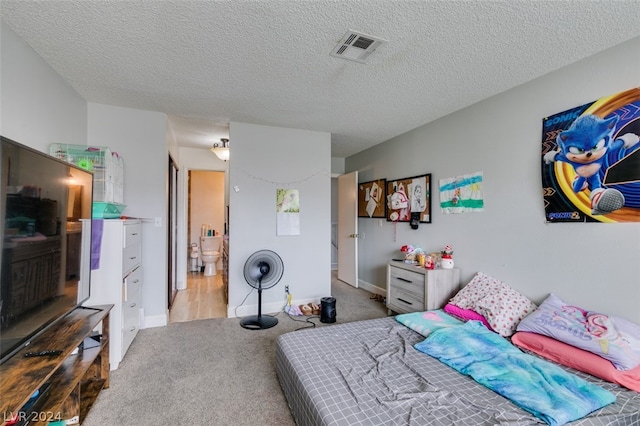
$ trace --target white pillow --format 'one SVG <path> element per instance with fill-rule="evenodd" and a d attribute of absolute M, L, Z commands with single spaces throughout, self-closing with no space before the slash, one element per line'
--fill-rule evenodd
<path fill-rule="evenodd" d="M 535 312 L 519 324 L 517 330 L 538 333 L 555 339 L 573 346 L 593 353 L 612 362 L 618 370 L 630 370 L 640 366 L 640 325 L 619 317 L 604 314 L 568 304 L 554 294 L 550 294 Z"/>

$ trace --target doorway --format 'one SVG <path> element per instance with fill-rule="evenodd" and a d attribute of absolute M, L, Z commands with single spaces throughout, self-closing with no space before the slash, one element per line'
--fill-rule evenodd
<path fill-rule="evenodd" d="M 171 155 L 169 155 L 168 168 L 168 199 L 167 220 L 168 224 L 167 228 L 168 250 L 167 256 L 168 256 L 168 308 L 170 310 L 177 292 L 177 254 L 175 249 L 177 238 L 177 199 L 178 167 Z"/>
<path fill-rule="evenodd" d="M 226 173 L 222 171 L 190 170 L 187 173 L 187 209 L 186 213 L 187 235 L 187 246 L 184 254 L 187 258 L 187 270 L 186 289 L 178 291 L 169 315 L 169 322 L 179 322 L 212 318 L 227 317 L 227 303 L 222 280 L 222 258 L 216 262 L 216 274 L 212 276 L 204 276 L 204 267 L 200 254 L 200 236 L 210 230 L 213 235 L 224 235 L 226 229 L 225 198 L 225 179 Z M 197 245 L 198 258 L 192 259 L 193 244 Z"/>

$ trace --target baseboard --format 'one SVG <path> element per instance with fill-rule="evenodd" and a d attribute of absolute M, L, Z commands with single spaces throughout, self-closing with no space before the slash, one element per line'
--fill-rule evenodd
<path fill-rule="evenodd" d="M 253 315 L 257 315 L 258 309 L 257 303 L 252 305 L 246 305 L 238 306 L 237 309 L 234 307 L 228 307 L 227 312 L 227 317 L 231 318 L 236 317 L 243 317 Z M 262 314 L 274 314 L 278 312 L 282 311 L 287 301 L 283 300 L 284 301 L 278 302 L 263 303 L 261 310 Z"/>
<path fill-rule="evenodd" d="M 386 292 L 387 294 L 386 288 L 382 288 L 373 284 L 370 283 L 363 280 L 358 280 L 358 284 L 359 288 L 374 294 L 378 294 L 386 297 Z"/>
<path fill-rule="evenodd" d="M 253 315 L 257 315 L 258 308 L 257 303 L 253 305 L 245 305 L 237 307 L 228 307 L 227 313 L 227 317 L 231 318 L 238 317 L 243 317 Z M 262 310 L 262 314 L 275 314 L 284 310 L 287 301 L 283 300 L 282 302 L 277 302 L 263 303 Z M 310 303 L 320 304 L 320 299 L 294 299 L 291 304 L 295 306 Z"/>
<path fill-rule="evenodd" d="M 144 316 L 144 320 L 141 325 L 141 329 L 167 326 L 168 322 L 168 318 L 166 314 L 164 315 Z"/>

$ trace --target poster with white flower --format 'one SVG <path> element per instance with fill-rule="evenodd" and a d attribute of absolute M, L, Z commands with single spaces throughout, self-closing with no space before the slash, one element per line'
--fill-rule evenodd
<path fill-rule="evenodd" d="M 277 223 L 277 236 L 293 236 L 300 235 L 300 204 L 299 191 L 296 189 L 277 189 L 276 213 Z"/>

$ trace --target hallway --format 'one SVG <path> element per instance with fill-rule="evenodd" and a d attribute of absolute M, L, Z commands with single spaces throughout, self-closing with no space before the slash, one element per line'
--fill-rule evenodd
<path fill-rule="evenodd" d="M 222 276 L 219 270 L 216 276 L 205 276 L 200 272 L 189 272 L 188 276 L 187 289 L 178 291 L 170 311 L 169 322 L 183 322 L 195 320 L 214 318 L 227 317 L 226 306 L 224 302 L 224 294 Z"/>
<path fill-rule="evenodd" d="M 178 291 L 170 311 L 169 318 L 169 323 L 178 322 L 185 322 L 195 320 L 214 318 L 223 318 L 227 317 L 227 308 L 224 302 L 224 293 L 221 273 L 219 270 L 217 275 L 208 277 L 200 272 L 189 272 L 188 277 L 187 289 Z M 338 284 L 345 284 L 337 279 L 337 271 L 332 269 L 331 274 L 332 288 Z"/>

